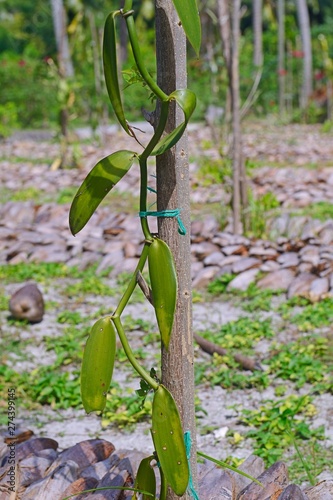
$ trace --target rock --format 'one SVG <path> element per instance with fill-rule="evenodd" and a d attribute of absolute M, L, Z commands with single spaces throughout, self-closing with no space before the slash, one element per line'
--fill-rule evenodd
<path fill-rule="evenodd" d="M 101 439 L 91 439 L 89 440 L 83 441 L 71 447 L 60 453 L 50 469 L 50 471 L 69 461 L 74 461 L 78 466 L 79 472 L 94 463 L 104 460 L 109 457 L 114 450 L 114 445 L 108 441 Z"/>
<path fill-rule="evenodd" d="M 307 500 L 307 498 L 300 488 L 300 487 L 294 484 L 292 484 L 288 486 L 278 498 L 277 500 Z"/>
<path fill-rule="evenodd" d="M 325 278 L 318 278 L 313 280 L 310 286 L 309 293 L 309 299 L 314 302 L 318 301 L 319 300 L 324 296 L 326 295 L 329 290 L 329 281 L 327 277 L 323 277 Z"/>
<path fill-rule="evenodd" d="M 20 486 L 28 486 L 34 482 L 44 477 L 45 473 L 52 463 L 52 461 L 41 457 L 32 455 L 26 458 L 20 462 L 19 467 L 19 476 Z"/>
<path fill-rule="evenodd" d="M 295 296 L 300 296 L 307 297 L 312 283 L 316 278 L 316 276 L 310 273 L 305 272 L 298 275 L 293 281 L 290 285 L 287 292 L 287 298 L 289 299 Z"/>
<path fill-rule="evenodd" d="M 198 472 L 199 472 L 198 479 L 199 500 L 209 500 L 213 499 L 226 500 L 233 500 L 233 494 L 235 482 L 234 479 L 229 472 L 215 466 L 205 463 L 200 465 Z"/>
<path fill-rule="evenodd" d="M 44 499 L 61 500 L 64 498 L 63 493 L 72 483 L 78 479 L 78 464 L 69 459 L 67 462 L 60 465 L 50 473 L 43 479 L 34 483 L 27 488 L 21 500 L 46 500 Z"/>
<path fill-rule="evenodd" d="M 37 455 L 41 450 L 52 449 L 56 450 L 58 448 L 58 444 L 55 440 L 48 438 L 32 438 L 16 446 L 16 460 L 20 461 L 32 454 L 33 455 Z M 3 458 L 1 465 L 7 464 L 7 458 L 8 450 L 6 454 Z"/>
<path fill-rule="evenodd" d="M 255 278 L 259 271 L 259 269 L 251 269 L 241 273 L 228 284 L 227 289 L 229 291 L 233 289 L 241 290 L 244 291 L 248 288 L 250 284 L 254 282 Z"/>
<path fill-rule="evenodd" d="M 306 262 L 310 263 L 314 266 L 317 266 L 319 262 L 320 258 L 319 247 L 314 245 L 307 245 L 301 249 L 299 253 L 300 258 L 301 262 Z"/>
<path fill-rule="evenodd" d="M 297 267 L 299 260 L 298 253 L 294 252 L 287 252 L 277 257 L 277 261 L 283 269 L 284 268 Z"/>
<path fill-rule="evenodd" d="M 249 256 L 253 256 L 260 257 L 266 260 L 270 259 L 274 259 L 278 257 L 278 253 L 275 249 L 271 248 L 265 248 L 262 246 L 253 246 L 253 247 L 249 249 Z"/>
<path fill-rule="evenodd" d="M 80 495 L 77 494 L 83 491 L 92 489 L 96 487 L 98 483 L 98 480 L 94 478 L 90 477 L 85 478 L 81 477 L 68 486 L 64 492 L 62 494 L 62 498 L 67 498 L 68 496 L 75 495 L 74 499 L 77 500 L 83 499 L 86 496 Z"/>
<path fill-rule="evenodd" d="M 247 255 L 248 252 L 246 247 L 242 244 L 233 244 L 235 245 L 230 245 L 222 247 L 222 250 L 224 254 L 228 256 L 231 255 Z"/>
<path fill-rule="evenodd" d="M 244 257 L 234 263 L 232 267 L 232 272 L 236 274 L 238 274 L 250 269 L 256 268 L 260 266 L 262 261 L 257 258 L 253 257 Z"/>
<path fill-rule="evenodd" d="M 220 251 L 220 248 L 216 245 L 212 243 L 207 241 L 204 241 L 200 243 L 196 243 L 191 246 L 191 253 L 192 253 L 200 260 L 202 260 L 213 253 Z"/>
<path fill-rule="evenodd" d="M 31 283 L 24 286 L 15 292 L 10 299 L 9 304 L 9 309 L 14 318 L 19 319 L 23 319 L 27 320 L 32 323 L 36 323 L 42 321 L 44 313 L 44 302 L 42 294 L 36 284 Z"/>
<path fill-rule="evenodd" d="M 237 496 L 237 500 L 265 500 L 270 499 L 273 495 L 275 496 L 284 490 L 288 483 L 288 474 L 286 465 L 282 462 L 277 462 L 265 471 L 257 478 L 263 485 L 263 487 L 253 482 L 241 491 Z"/>
<path fill-rule="evenodd" d="M 280 269 L 269 273 L 257 282 L 257 286 L 262 289 L 281 290 L 287 290 L 289 286 L 292 282 L 295 276 L 295 272 L 289 269 Z"/>
<path fill-rule="evenodd" d="M 205 266 L 210 266 L 214 265 L 222 267 L 223 263 L 223 262 L 225 259 L 225 255 L 220 251 L 216 251 L 206 257 L 203 262 Z"/>
<path fill-rule="evenodd" d="M 102 480 L 98 482 L 97 487 L 103 488 L 112 486 L 113 487 L 122 487 L 126 486 L 133 487 L 133 479 L 129 473 L 129 472 L 125 470 L 120 471 L 116 470 L 110 471 L 104 476 Z M 87 500 L 117 500 L 123 497 L 123 490 L 109 489 L 92 494 L 88 494 L 85 498 Z"/>
<path fill-rule="evenodd" d="M 271 260 L 269 260 L 265 262 L 261 265 L 259 269 L 264 272 L 270 272 L 280 269 L 280 265 L 275 261 Z"/>
<path fill-rule="evenodd" d="M 251 455 L 237 468 L 255 478 L 259 476 L 264 472 L 265 468 L 264 462 L 262 458 L 255 455 Z M 252 480 L 235 472 L 230 471 L 230 474 L 234 477 L 235 483 L 234 495 L 236 496 L 237 494 L 252 482 Z"/>
<path fill-rule="evenodd" d="M 305 489 L 304 493 L 307 495 L 308 500 L 333 500 L 333 479 L 327 479 L 329 480 L 324 480 L 313 486 Z"/>
<path fill-rule="evenodd" d="M 201 288 L 207 286 L 210 281 L 220 272 L 220 267 L 216 266 L 210 266 L 204 268 L 200 271 L 198 273 L 194 279 L 193 280 L 192 284 L 193 288 Z"/>

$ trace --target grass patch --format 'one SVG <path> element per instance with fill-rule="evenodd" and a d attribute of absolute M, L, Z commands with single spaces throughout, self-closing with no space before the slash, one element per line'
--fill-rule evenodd
<path fill-rule="evenodd" d="M 271 465 L 282 458 L 288 450 L 292 448 L 294 440 L 305 440 L 312 443 L 313 442 L 324 439 L 324 426 L 312 430 L 305 419 L 312 416 L 317 412 L 310 397 L 306 396 L 299 397 L 294 394 L 283 399 L 273 401 L 268 399 L 258 410 L 242 410 L 242 421 L 253 429 L 247 432 L 245 436 L 252 439 L 254 447 L 254 453 L 265 460 L 266 465 Z"/>
<path fill-rule="evenodd" d="M 301 388 L 305 383 L 309 383 L 313 385 L 313 392 L 333 392 L 333 380 L 328 366 L 323 363 L 322 359 L 326 354 L 328 350 L 328 342 L 326 338 L 309 336 L 293 342 L 276 346 L 272 345 L 272 350 L 277 352 L 268 360 L 270 372 L 281 379 L 294 381 L 297 389 Z"/>
<path fill-rule="evenodd" d="M 291 215 L 302 216 L 306 216 L 310 217 L 314 219 L 318 219 L 321 221 L 327 221 L 327 219 L 333 219 L 333 204 L 326 201 L 322 201 L 311 204 L 301 210 L 293 211 Z"/>
<path fill-rule="evenodd" d="M 232 351 L 235 350 L 245 352 L 253 348 L 258 341 L 264 338 L 269 338 L 273 337 L 274 333 L 271 326 L 271 319 L 269 318 L 264 320 L 242 317 L 237 320 L 229 322 L 224 325 L 216 332 L 209 332 L 211 331 L 202 332 L 202 336 L 208 340 L 217 344 L 224 348 Z"/>
<path fill-rule="evenodd" d="M 309 331 L 313 330 L 313 329 L 331 325 L 333 314 L 333 300 L 330 298 L 326 298 L 319 302 L 311 304 L 305 305 L 302 311 L 293 315 L 290 312 L 289 318 L 290 322 L 297 325 L 298 330 L 302 332 Z"/>

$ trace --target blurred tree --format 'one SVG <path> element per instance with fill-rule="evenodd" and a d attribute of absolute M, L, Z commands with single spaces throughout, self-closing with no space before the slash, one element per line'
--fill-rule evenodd
<path fill-rule="evenodd" d="M 296 0 L 297 12 L 302 43 L 303 61 L 303 74 L 300 105 L 302 109 L 306 108 L 308 104 L 309 98 L 313 90 L 313 78 L 312 55 L 312 49 L 310 25 L 309 12 L 307 5 L 306 0 Z"/>

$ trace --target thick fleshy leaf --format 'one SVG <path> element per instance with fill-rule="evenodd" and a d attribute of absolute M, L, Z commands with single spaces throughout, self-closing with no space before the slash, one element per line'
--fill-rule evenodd
<path fill-rule="evenodd" d="M 154 395 L 152 410 L 152 437 L 159 462 L 165 476 L 166 481 L 177 495 L 182 496 L 185 492 L 187 488 L 189 480 L 189 470 L 181 422 L 177 406 L 170 392 L 162 385 L 160 385 Z"/>
<path fill-rule="evenodd" d="M 179 140 L 183 134 L 185 130 L 190 118 L 194 111 L 196 106 L 196 95 L 191 91 L 187 89 L 182 90 L 176 90 L 169 96 L 169 100 L 175 100 L 179 106 L 180 106 L 184 113 L 185 120 L 174 130 L 160 141 L 153 150 L 152 155 L 158 155 L 162 154 L 169 149 L 175 145 Z"/>
<path fill-rule="evenodd" d="M 127 172 L 133 163 L 136 154 L 133 151 L 121 150 L 104 158 L 97 163 L 86 177 L 74 198 L 70 209 L 69 220 L 70 229 L 73 235 L 77 234 L 87 223 L 95 211 L 98 206 L 104 198 L 114 186 Z"/>
<path fill-rule="evenodd" d="M 103 48 L 103 60 L 105 80 L 109 97 L 113 108 L 120 124 L 127 133 L 131 136 L 133 135 L 128 126 L 125 116 L 120 93 L 118 78 L 117 55 L 115 17 L 121 13 L 118 9 L 118 11 L 114 11 L 109 14 L 106 20 L 104 29 Z"/>
<path fill-rule="evenodd" d="M 116 333 L 110 317 L 106 317 L 97 321 L 93 326 L 85 346 L 81 371 L 81 393 L 83 405 L 86 412 L 97 411 L 103 411 L 105 407 L 107 392 L 111 383 L 116 351 Z"/>
<path fill-rule="evenodd" d="M 198 57 L 199 53 L 201 44 L 201 27 L 199 14 L 196 0 L 172 0 L 178 14 L 179 18 L 181 22 L 186 35 L 189 41 L 193 47 Z"/>
<path fill-rule="evenodd" d="M 149 456 L 151 457 L 144 458 L 141 462 L 138 469 L 135 481 L 134 488 L 139 489 L 137 490 L 145 491 L 152 494 L 152 497 L 148 495 L 144 494 L 141 495 L 142 500 L 149 500 L 156 497 L 156 479 L 154 471 L 152 467 L 151 468 L 151 463 L 155 456 Z M 133 499 L 139 498 L 137 494 L 133 495 Z"/>
<path fill-rule="evenodd" d="M 168 348 L 170 341 L 175 312 L 177 296 L 177 279 L 174 261 L 172 254 L 167 244 L 159 238 L 155 238 L 149 247 L 148 260 L 149 273 L 152 292 L 153 303 L 162 341 L 165 347 Z"/>

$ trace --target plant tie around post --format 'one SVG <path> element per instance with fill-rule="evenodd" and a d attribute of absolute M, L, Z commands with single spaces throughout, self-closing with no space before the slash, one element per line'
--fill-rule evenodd
<path fill-rule="evenodd" d="M 140 211 L 138 215 L 142 218 L 146 218 L 147 216 L 151 216 L 169 218 L 176 218 L 178 223 L 178 233 L 182 235 L 186 235 L 186 229 L 181 219 L 180 214 L 181 210 L 177 208 L 175 209 L 168 209 L 160 211 Z"/>
<path fill-rule="evenodd" d="M 196 500 L 200 500 L 197 492 L 194 486 L 193 481 L 190 463 L 191 453 L 191 448 L 192 444 L 191 435 L 190 431 L 186 431 L 184 434 L 184 438 L 186 453 L 189 469 L 189 477 L 188 490 L 190 495 Z"/>

